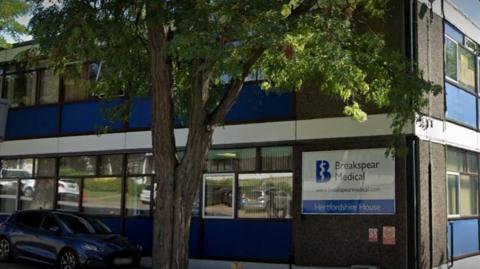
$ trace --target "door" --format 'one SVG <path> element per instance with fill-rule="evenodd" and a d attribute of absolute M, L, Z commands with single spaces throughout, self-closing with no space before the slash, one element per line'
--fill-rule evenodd
<path fill-rule="evenodd" d="M 63 233 L 60 225 L 55 217 L 50 213 L 45 213 L 37 235 L 37 244 L 38 249 L 37 253 L 39 254 L 41 260 L 47 263 L 53 264 L 56 262 L 58 253 L 64 244 L 62 238 Z"/>
<path fill-rule="evenodd" d="M 42 213 L 35 211 L 28 211 L 24 212 L 21 212 L 16 215 L 14 220 L 15 224 L 15 229 L 11 236 L 11 241 L 15 248 L 17 256 L 28 259 L 32 259 L 37 260 L 39 257 L 37 251 L 36 243 L 37 239 L 37 234 L 40 224 L 42 220 Z"/>

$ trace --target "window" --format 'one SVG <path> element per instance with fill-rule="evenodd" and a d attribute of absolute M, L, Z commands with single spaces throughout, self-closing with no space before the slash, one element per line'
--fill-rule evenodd
<path fill-rule="evenodd" d="M 53 209 L 53 203 L 55 187 L 55 179 L 25 179 L 20 181 L 20 210 L 31 209 Z"/>
<path fill-rule="evenodd" d="M 262 171 L 284 171 L 292 169 L 292 147 L 267 147 L 265 148 L 261 148 Z"/>
<path fill-rule="evenodd" d="M 64 82 L 64 101 L 67 102 L 79 101 L 84 100 L 89 98 L 88 90 L 88 81 L 85 79 L 86 75 L 83 70 L 77 70 L 77 66 L 71 66 L 66 69 L 63 80 Z"/>
<path fill-rule="evenodd" d="M 54 177 L 56 173 L 56 159 L 54 158 L 38 158 L 36 159 L 35 160 L 35 177 Z"/>
<path fill-rule="evenodd" d="M 448 215 L 452 217 L 465 217 L 478 215 L 478 155 L 475 153 L 452 148 L 447 148 L 447 201 Z"/>
<path fill-rule="evenodd" d="M 128 177 L 127 180 L 126 201 L 126 208 L 125 208 L 127 216 L 146 216 L 150 215 L 150 207 L 152 203 L 153 196 L 151 190 L 152 190 L 151 181 L 151 177 Z"/>
<path fill-rule="evenodd" d="M 36 90 L 37 72 L 30 72 L 28 73 L 22 73 L 6 75 L 5 80 L 5 87 L 3 93 L 3 97 L 9 100 L 11 106 L 14 107 L 30 106 L 35 105 L 36 95 Z"/>
<path fill-rule="evenodd" d="M 234 195 L 235 197 L 234 188 L 234 174 L 204 174 L 203 201 L 204 208 L 203 215 L 205 217 L 228 218 L 234 218 Z"/>
<path fill-rule="evenodd" d="M 78 211 L 79 209 L 80 197 L 80 193 L 81 179 L 77 178 L 71 178 L 73 179 L 66 178 L 62 178 L 58 180 L 57 195 L 57 209 L 61 210 L 72 211 Z"/>
<path fill-rule="evenodd" d="M 39 97 L 38 104 L 46 104 L 57 103 L 59 98 L 60 79 L 58 75 L 54 74 L 53 70 L 41 70 L 40 73 L 40 78 Z"/>
<path fill-rule="evenodd" d="M 128 170 L 128 173 L 132 175 L 137 175 L 152 174 L 154 173 L 154 169 L 153 154 L 149 153 L 144 153 L 146 154 L 132 154 L 128 155 L 128 162 L 127 166 Z"/>
<path fill-rule="evenodd" d="M 17 214 L 14 221 L 22 225 L 32 228 L 39 228 L 43 218 L 43 214 L 41 212 L 37 212 L 33 211 L 35 212 L 24 212 Z"/>
<path fill-rule="evenodd" d="M 97 177 L 93 178 L 84 178 L 83 193 L 82 199 L 83 203 L 83 212 L 89 214 L 112 215 L 119 215 L 120 213 L 122 189 L 121 178 L 115 177 Z"/>
<path fill-rule="evenodd" d="M 9 213 L 14 212 L 17 208 L 17 196 L 18 184 L 18 180 L 10 179 L 0 179 L 0 213 Z"/>
<path fill-rule="evenodd" d="M 254 171 L 256 167 L 256 151 L 255 147 L 250 149 L 242 149 L 220 150 L 210 150 L 208 154 L 208 158 L 206 168 L 208 172 L 219 172 L 242 171 Z"/>
<path fill-rule="evenodd" d="M 446 117 L 459 123 L 467 125 L 473 128 L 479 128 L 478 122 L 480 122 L 477 115 L 477 110 L 480 111 L 478 89 L 477 81 L 479 74 L 478 62 L 476 53 L 477 44 L 471 39 L 465 36 L 451 25 L 445 22 L 445 36 L 444 40 L 445 58 L 445 68 L 446 80 L 445 85 L 446 113 Z"/>
<path fill-rule="evenodd" d="M 123 155 L 102 155 L 104 156 L 100 156 L 99 161 L 100 159 L 99 170 L 101 175 L 121 175 L 123 172 Z"/>
<path fill-rule="evenodd" d="M 238 217 L 243 218 L 291 218 L 292 194 L 292 187 L 293 177 L 292 173 L 264 173 L 260 174 L 239 174 L 239 201 Z"/>
<path fill-rule="evenodd" d="M 32 176 L 33 163 L 33 159 L 9 159 L 7 160 L 2 160 L 1 163 L 1 177 L 4 178 L 31 178 Z"/>
<path fill-rule="evenodd" d="M 60 176 L 68 176 L 95 175 L 96 171 L 96 157 L 92 156 L 81 156 L 79 157 L 62 157 L 60 160 L 60 171 L 59 169 Z"/>

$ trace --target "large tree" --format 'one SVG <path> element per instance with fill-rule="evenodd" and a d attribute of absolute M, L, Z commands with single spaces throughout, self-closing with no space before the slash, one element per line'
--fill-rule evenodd
<path fill-rule="evenodd" d="M 418 72 L 400 55 L 386 50 L 383 36 L 370 27 L 369 22 L 380 22 L 387 6 L 387 0 L 151 0 L 66 0 L 56 5 L 45 6 L 42 0 L 37 0 L 31 27 L 35 39 L 40 45 L 41 51 L 60 72 L 67 65 L 77 64 L 87 61 L 103 61 L 102 78 L 92 85 L 92 89 L 106 94 L 124 91 L 128 100 L 136 95 L 151 94 L 153 102 L 152 138 L 155 163 L 156 208 L 154 214 L 153 268 L 187 268 L 190 221 L 195 194 L 199 188 L 206 158 L 215 128 L 224 123 L 226 116 L 239 94 L 246 77 L 255 72 L 260 74 L 263 90 L 301 90 L 308 82 L 309 88 L 339 98 L 345 103 L 344 113 L 361 121 L 368 117 L 362 109 L 362 104 L 369 103 L 391 113 L 394 133 L 400 133 L 405 123 L 410 122 L 425 104 L 424 94 L 439 89 L 422 79 Z M 176 156 L 174 120 L 179 114 L 188 128 L 188 137 L 183 158 L 179 161 Z"/>
<path fill-rule="evenodd" d="M 19 40 L 19 35 L 24 34 L 28 31 L 25 26 L 18 22 L 19 17 L 26 14 L 28 10 L 28 5 L 25 1 L 19 0 L 4 0 L 0 2 L 0 48 L 7 48 L 11 45 L 9 45 L 7 37 L 9 37 L 14 40 Z"/>

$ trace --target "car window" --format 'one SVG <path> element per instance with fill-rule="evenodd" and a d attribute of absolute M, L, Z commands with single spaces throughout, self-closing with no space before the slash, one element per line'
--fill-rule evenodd
<path fill-rule="evenodd" d="M 92 226 L 97 234 L 109 234 L 113 233 L 111 231 L 104 223 L 97 219 L 92 217 L 84 217 L 84 219 L 88 221 Z"/>
<path fill-rule="evenodd" d="M 15 222 L 16 222 L 27 227 L 34 228 L 39 228 L 40 224 L 42 220 L 42 215 L 44 215 L 40 212 L 23 212 L 18 214 L 15 218 Z"/>
<path fill-rule="evenodd" d="M 44 217 L 42 224 L 41 223 L 41 227 L 40 225 L 41 229 L 46 231 L 50 231 L 51 228 L 56 227 L 58 228 L 59 226 L 58 222 L 56 220 L 52 215 L 48 214 Z"/>
<path fill-rule="evenodd" d="M 73 215 L 61 214 L 57 214 L 57 216 L 72 233 L 77 234 L 95 234 L 95 229 L 85 220 L 79 217 Z"/>

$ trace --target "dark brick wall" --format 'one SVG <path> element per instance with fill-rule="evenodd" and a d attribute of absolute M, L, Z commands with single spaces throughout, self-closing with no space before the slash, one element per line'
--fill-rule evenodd
<path fill-rule="evenodd" d="M 417 41 L 417 61 L 418 67 L 423 73 L 423 78 L 429 80 L 439 85 L 444 86 L 444 59 L 443 55 L 444 51 L 443 46 L 443 19 L 436 14 L 433 14 L 432 24 L 427 24 L 430 17 L 430 11 L 425 11 L 426 5 L 418 3 L 417 10 L 417 33 L 416 37 Z M 436 118 L 440 119 L 444 119 L 444 96 L 443 92 L 431 98 L 431 115 Z M 428 107 L 424 109 L 424 113 L 428 115 Z M 430 43 L 430 48 L 428 47 L 428 43 Z M 430 36 L 428 33 L 430 30 Z"/>
<path fill-rule="evenodd" d="M 406 198 L 406 165 L 405 158 L 396 158 L 395 166 L 396 184 L 396 215 L 352 215 L 348 216 L 332 215 L 301 215 L 301 197 L 302 171 L 301 162 L 303 151 L 327 150 L 356 149 L 386 147 L 391 138 L 385 137 L 369 137 L 367 138 L 329 139 L 295 147 L 294 188 L 294 205 L 293 234 L 295 264 L 306 266 L 349 266 L 355 264 L 363 264 L 378 265 L 382 268 L 388 269 L 407 268 L 407 255 Z M 381 230 L 383 226 L 396 226 L 396 246 L 387 246 L 382 244 Z M 368 243 L 368 228 L 379 228 L 379 243 Z"/>
<path fill-rule="evenodd" d="M 432 159 L 431 166 L 432 176 L 432 205 L 433 245 L 433 266 L 436 266 L 447 263 L 447 225 L 446 202 L 446 178 L 445 155 L 445 146 L 438 144 L 432 142 L 430 147 Z M 425 141 L 419 141 L 419 161 L 418 170 L 419 178 L 418 191 L 420 196 L 418 209 L 420 214 L 419 236 L 420 268 L 430 268 L 430 226 L 429 195 L 430 191 L 429 182 L 429 171 L 428 167 L 429 161 L 429 142 Z"/>

